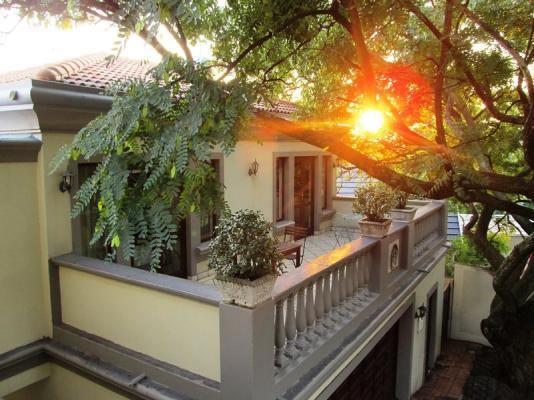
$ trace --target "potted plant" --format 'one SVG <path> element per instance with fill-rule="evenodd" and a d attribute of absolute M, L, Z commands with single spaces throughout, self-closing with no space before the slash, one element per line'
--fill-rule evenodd
<path fill-rule="evenodd" d="M 386 215 L 394 204 L 394 199 L 392 191 L 390 187 L 382 183 L 372 183 L 356 190 L 353 205 L 353 211 L 365 216 L 359 222 L 360 229 L 362 236 L 366 236 L 378 238 L 385 237 L 391 224 L 391 219 L 387 219 Z"/>
<path fill-rule="evenodd" d="M 265 220 L 260 212 L 248 210 L 240 210 L 233 214 L 226 212 L 219 221 L 215 229 L 215 236 L 210 243 L 209 249 L 208 266 L 216 272 L 215 283 L 221 290 L 223 295 L 223 301 L 251 308 L 270 297 L 277 277 L 282 272 L 283 260 L 277 248 L 277 242 L 272 236 L 272 225 Z"/>
<path fill-rule="evenodd" d="M 394 207 L 389 212 L 390 218 L 397 221 L 408 222 L 412 221 L 414 217 L 417 210 L 416 207 L 407 207 L 408 196 L 409 197 L 407 193 L 399 189 L 395 189 L 393 192 L 393 196 L 395 201 Z"/>

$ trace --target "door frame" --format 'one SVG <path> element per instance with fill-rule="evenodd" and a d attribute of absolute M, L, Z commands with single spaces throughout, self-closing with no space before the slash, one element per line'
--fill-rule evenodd
<path fill-rule="evenodd" d="M 294 223 L 294 194 L 295 184 L 294 179 L 295 157 L 314 157 L 314 182 L 315 194 L 313 202 L 313 216 L 312 221 L 313 233 L 320 231 L 321 213 L 324 211 L 321 203 L 321 196 L 319 196 L 319 189 L 321 186 L 321 182 L 323 163 L 323 157 L 333 157 L 330 153 L 323 151 L 291 151 L 289 152 L 273 152 L 272 168 L 273 172 L 272 191 L 272 221 L 275 226 L 278 224 L 283 225 Z M 286 180 L 284 198 L 284 220 L 280 221 L 276 221 L 277 210 L 276 187 L 276 162 L 277 158 L 287 158 L 285 176 Z M 335 180 L 332 176 L 327 194 L 327 210 L 332 209 L 333 197 L 334 193 L 333 186 Z"/>
<path fill-rule="evenodd" d="M 316 200 L 317 196 L 317 178 L 316 180 L 318 166 L 319 162 L 319 157 L 315 156 L 297 156 L 294 158 L 295 166 L 293 173 L 293 183 L 294 187 L 293 194 L 293 213 L 294 217 L 295 225 L 297 225 L 295 209 L 296 207 L 295 195 L 300 191 L 297 188 L 298 183 L 295 178 L 297 169 L 297 159 L 306 164 L 307 162 L 311 167 L 311 173 L 312 175 L 310 180 L 311 188 L 311 195 L 309 215 L 310 221 L 310 226 L 305 226 L 308 230 L 308 235 L 313 235 L 316 225 L 316 208 L 317 204 Z M 309 214 L 306 211 L 305 214 Z"/>
<path fill-rule="evenodd" d="M 425 332 L 425 346 L 423 370 L 423 382 L 426 382 L 427 371 L 433 367 L 439 353 L 438 342 L 442 335 L 438 335 L 438 300 L 439 302 L 438 293 L 438 285 L 436 282 L 427 294 L 427 299 L 426 303 L 427 309 L 427 314 L 425 320 L 426 327 Z"/>

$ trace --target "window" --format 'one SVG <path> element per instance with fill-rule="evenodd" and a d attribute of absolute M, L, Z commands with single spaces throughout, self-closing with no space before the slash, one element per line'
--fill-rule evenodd
<path fill-rule="evenodd" d="M 322 166 L 321 189 L 321 209 L 328 209 L 328 198 L 330 191 L 330 177 L 331 173 L 330 164 L 330 157 L 324 156 L 322 158 Z"/>
<path fill-rule="evenodd" d="M 285 208 L 286 186 L 286 172 L 287 158 L 276 158 L 276 180 L 275 184 L 276 196 L 276 221 L 280 221 L 285 219 Z"/>
<path fill-rule="evenodd" d="M 213 238 L 215 226 L 217 225 L 219 215 L 215 212 L 208 215 L 201 215 L 200 220 L 200 230 L 201 242 L 205 242 L 209 241 Z M 216 175 L 219 176 L 219 180 L 221 178 L 220 163 L 220 159 L 211 159 L 211 165 L 215 171 Z"/>

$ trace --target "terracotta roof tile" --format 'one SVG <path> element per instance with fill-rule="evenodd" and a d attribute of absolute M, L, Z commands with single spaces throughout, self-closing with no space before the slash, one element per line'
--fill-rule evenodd
<path fill-rule="evenodd" d="M 36 67 L 0 75 L 0 83 L 7 83 L 27 79 L 33 79 L 49 81 L 55 81 L 73 85 L 103 89 L 109 86 L 112 82 L 121 80 L 146 77 L 149 71 L 155 64 L 144 61 L 120 58 L 109 64 L 104 54 L 94 54 L 53 64 Z M 281 114 L 291 114 L 296 111 L 296 107 L 293 103 L 285 101 L 279 101 L 273 104 L 262 101 L 254 105 L 255 109 Z"/>

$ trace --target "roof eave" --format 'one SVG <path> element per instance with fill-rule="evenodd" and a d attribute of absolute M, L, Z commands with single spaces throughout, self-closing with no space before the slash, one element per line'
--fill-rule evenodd
<path fill-rule="evenodd" d="M 69 132 L 76 132 L 97 116 L 110 108 L 112 101 L 112 97 L 103 95 L 101 90 L 54 82 L 31 79 L 27 79 L 0 85 L 0 133 L 7 133 L 14 134 L 18 133 Z"/>

